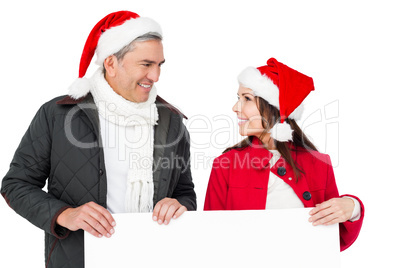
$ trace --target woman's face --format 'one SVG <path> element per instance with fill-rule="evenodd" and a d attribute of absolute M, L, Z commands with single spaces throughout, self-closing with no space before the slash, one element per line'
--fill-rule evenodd
<path fill-rule="evenodd" d="M 238 125 L 239 123 L 239 131 L 240 135 L 245 136 L 255 136 L 259 137 L 264 130 L 261 119 L 263 119 L 258 109 L 256 99 L 251 89 L 244 87 L 240 85 L 238 92 L 238 100 L 234 106 L 233 106 L 232 110 L 236 113 L 239 120 Z"/>

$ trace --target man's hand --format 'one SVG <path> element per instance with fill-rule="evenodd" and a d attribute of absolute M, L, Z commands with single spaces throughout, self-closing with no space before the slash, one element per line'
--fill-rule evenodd
<path fill-rule="evenodd" d="M 72 231 L 75 231 L 79 229 L 86 231 L 99 238 L 103 236 L 110 237 L 114 232 L 114 228 L 113 228 L 116 224 L 110 212 L 103 207 L 93 202 L 90 202 L 76 208 L 69 208 L 62 212 L 58 217 L 56 223 Z"/>
<path fill-rule="evenodd" d="M 319 204 L 317 204 L 315 208 L 310 211 L 310 215 L 309 222 L 312 222 L 314 226 L 319 225 L 329 225 L 337 223 L 341 223 L 346 221 L 350 219 L 353 213 L 354 207 L 354 201 L 349 198 L 334 198 Z"/>
<path fill-rule="evenodd" d="M 182 215 L 187 209 L 186 207 L 182 205 L 175 199 L 167 198 L 163 198 L 165 199 L 160 200 L 156 205 L 153 212 L 153 220 L 158 222 L 160 224 L 164 223 L 164 224 L 168 225 L 171 219 L 171 218 L 175 219 Z"/>

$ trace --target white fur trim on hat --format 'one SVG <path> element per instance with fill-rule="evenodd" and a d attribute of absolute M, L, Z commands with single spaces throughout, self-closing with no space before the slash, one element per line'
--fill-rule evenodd
<path fill-rule="evenodd" d="M 265 75 L 261 75 L 260 71 L 253 67 L 248 67 L 242 71 L 238 76 L 238 82 L 242 85 L 253 90 L 255 95 L 260 97 L 267 101 L 270 104 L 274 106 L 279 109 L 279 91 L 278 87 L 274 84 L 270 78 Z"/>
<path fill-rule="evenodd" d="M 271 133 L 271 137 L 276 140 L 281 142 L 285 142 L 293 140 L 292 139 L 292 135 L 293 131 L 291 127 L 288 123 L 284 122 L 285 123 L 278 123 L 273 126 L 269 132 Z"/>
<path fill-rule="evenodd" d="M 78 99 L 85 96 L 90 92 L 91 84 L 90 80 L 84 77 L 85 78 L 78 78 L 72 83 L 68 89 L 68 94 L 71 98 L 76 99 Z"/>
<path fill-rule="evenodd" d="M 162 36 L 162 31 L 160 25 L 155 21 L 149 18 L 139 17 L 140 18 L 132 19 L 128 20 L 121 25 L 111 28 L 105 31 L 100 37 L 97 46 L 96 51 L 97 57 L 96 64 L 102 66 L 104 61 L 108 56 L 112 55 L 117 52 L 125 46 L 131 43 L 135 39 L 140 36 L 152 32 L 157 33 Z"/>

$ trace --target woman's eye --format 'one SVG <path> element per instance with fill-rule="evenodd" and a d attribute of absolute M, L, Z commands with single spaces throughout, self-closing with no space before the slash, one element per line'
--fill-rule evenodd
<path fill-rule="evenodd" d="M 251 98 L 250 98 L 246 96 L 246 98 L 245 96 L 246 101 L 251 101 Z"/>

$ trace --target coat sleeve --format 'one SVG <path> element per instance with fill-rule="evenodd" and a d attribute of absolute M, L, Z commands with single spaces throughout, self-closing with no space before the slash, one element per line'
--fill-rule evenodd
<path fill-rule="evenodd" d="M 204 206 L 204 210 L 227 210 L 226 205 L 228 190 L 227 173 L 227 169 L 223 169 L 220 163 L 221 158 L 216 158 L 214 161 L 209 180 L 206 194 Z"/>
<path fill-rule="evenodd" d="M 36 226 L 59 238 L 63 238 L 67 236 L 70 231 L 56 224 L 57 216 L 69 206 L 41 189 L 45 186 L 50 171 L 51 137 L 51 130 L 45 104 L 39 110 L 32 121 L 28 129 L 23 137 L 10 165 L 10 169 L 2 181 L 1 193 L 10 207 L 17 213 L 29 221 Z"/>
<path fill-rule="evenodd" d="M 186 207 L 189 211 L 193 211 L 197 209 L 196 200 L 196 194 L 194 190 L 194 184 L 192 180 L 192 177 L 190 163 L 190 148 L 189 135 L 188 131 L 184 128 L 184 134 L 180 141 L 179 147 L 180 146 L 184 147 L 183 154 L 183 161 L 182 165 L 179 179 L 177 184 L 173 192 L 172 197 L 178 200 L 180 204 Z"/>
<path fill-rule="evenodd" d="M 340 235 L 341 251 L 345 250 L 353 244 L 357 238 L 359 234 L 362 227 L 364 216 L 364 206 L 362 202 L 358 197 L 351 195 L 342 195 L 341 197 L 347 196 L 355 198 L 360 204 L 361 208 L 361 214 L 359 220 L 353 222 L 349 221 L 340 224 Z"/>
<path fill-rule="evenodd" d="M 342 195 L 341 197 L 345 196 L 349 196 L 354 198 L 360 202 L 361 208 L 361 215 L 359 220 L 353 222 L 349 221 L 344 222 L 339 224 L 340 236 L 340 245 L 341 251 L 343 251 L 350 247 L 354 243 L 358 236 L 360 232 L 362 226 L 364 215 L 364 206 L 362 202 L 358 197 L 351 195 Z M 336 185 L 334 173 L 329 156 L 328 157 L 328 169 L 326 194 L 325 201 L 335 197 L 339 197 L 338 190 Z"/>

